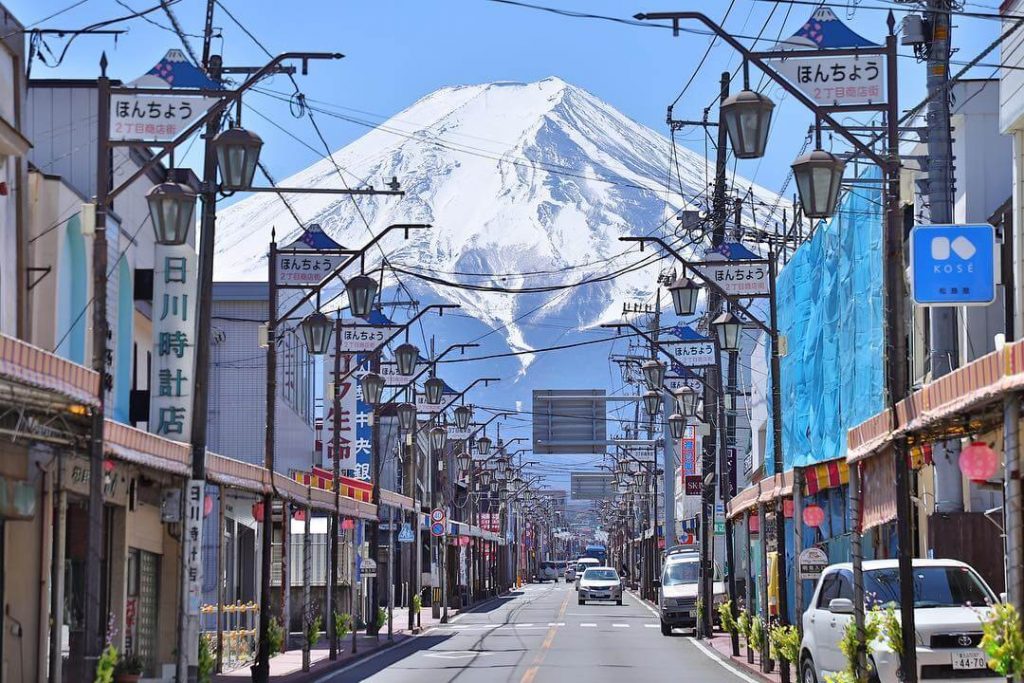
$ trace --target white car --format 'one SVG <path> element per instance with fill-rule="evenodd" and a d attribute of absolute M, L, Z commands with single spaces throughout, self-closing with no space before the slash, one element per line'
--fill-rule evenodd
<path fill-rule="evenodd" d="M 999 677 L 987 667 L 987 658 L 979 646 L 982 635 L 981 621 L 997 599 L 987 584 L 969 565 L 953 560 L 914 559 L 913 564 L 915 591 L 915 619 L 919 680 L 985 683 Z M 852 564 L 845 563 L 828 566 L 820 577 L 809 606 L 803 615 L 804 636 L 801 644 L 800 683 L 821 683 L 825 676 L 848 668 L 839 646 L 840 640 L 854 610 Z M 898 560 L 893 559 L 863 562 L 865 599 L 869 607 L 899 602 Z M 869 645 L 869 655 L 873 683 L 896 683 L 899 663 L 897 655 L 883 642 L 877 640 Z"/>
<path fill-rule="evenodd" d="M 584 572 L 589 568 L 598 566 L 602 563 L 595 558 L 585 557 L 576 560 L 575 567 L 575 589 L 578 591 L 580 587 L 580 581 Z"/>
<path fill-rule="evenodd" d="M 586 569 L 580 578 L 578 592 L 578 604 L 583 605 L 589 600 L 613 601 L 619 606 L 623 605 L 622 590 L 622 582 L 615 568 L 604 566 L 593 566 Z"/>
<path fill-rule="evenodd" d="M 699 590 L 700 562 L 700 554 L 689 551 L 669 552 L 666 557 L 660 580 L 653 585 L 658 589 L 658 607 L 662 635 L 670 636 L 674 628 L 696 628 L 698 619 L 697 603 Z M 726 600 L 726 588 L 717 564 L 714 568 L 713 591 L 715 607 Z M 717 619 L 717 610 L 712 616 Z"/>

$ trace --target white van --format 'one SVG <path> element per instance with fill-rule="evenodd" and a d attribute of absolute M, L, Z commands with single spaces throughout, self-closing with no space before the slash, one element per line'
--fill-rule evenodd
<path fill-rule="evenodd" d="M 580 580 L 583 574 L 588 568 L 600 566 L 602 564 L 598 559 L 589 557 L 583 557 L 576 560 L 575 565 L 575 588 L 578 592 L 580 585 Z"/>

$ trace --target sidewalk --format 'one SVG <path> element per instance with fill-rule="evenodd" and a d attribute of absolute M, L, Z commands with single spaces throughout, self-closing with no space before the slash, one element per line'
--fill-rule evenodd
<path fill-rule="evenodd" d="M 414 628 L 412 634 L 408 630 L 408 609 L 395 607 L 393 614 L 393 639 L 388 641 L 387 624 L 382 628 L 378 637 L 368 636 L 361 630 L 357 640 L 357 653 L 352 653 L 352 635 L 348 634 L 340 644 L 338 658 L 333 661 L 329 659 L 329 643 L 325 633 L 311 652 L 310 672 L 302 672 L 302 651 L 300 646 L 270 658 L 270 680 L 276 683 L 310 683 L 331 672 L 345 667 L 356 661 L 402 642 L 436 626 L 441 620 L 432 618 L 430 607 L 424 607 L 419 616 L 419 626 Z M 250 665 L 246 664 L 238 668 L 213 676 L 212 683 L 237 683 L 251 679 Z M 491 598 L 481 601 L 464 611 L 470 612 L 498 598 Z M 449 620 L 461 612 L 449 606 Z M 295 645 L 301 636 L 293 633 L 292 641 Z"/>
<path fill-rule="evenodd" d="M 754 652 L 754 663 L 748 663 L 747 649 L 741 636 L 740 641 L 740 657 L 732 657 L 731 637 L 727 633 L 716 633 L 712 638 L 699 641 L 708 647 L 719 658 L 754 678 L 769 683 L 780 683 L 781 677 L 777 665 L 772 673 L 766 674 L 760 671 L 760 653 Z M 797 680 L 795 677 L 790 680 Z"/>

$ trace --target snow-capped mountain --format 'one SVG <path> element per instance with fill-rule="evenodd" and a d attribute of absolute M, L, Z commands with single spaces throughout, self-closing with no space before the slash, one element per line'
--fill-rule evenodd
<path fill-rule="evenodd" d="M 633 121 L 594 95 L 554 77 L 531 83 L 502 82 L 444 88 L 426 96 L 332 156 L 281 182 L 282 186 L 343 187 L 339 172 L 348 186 L 382 185 L 395 176 L 406 193 L 405 198 L 314 195 L 294 196 L 294 207 L 302 221 L 315 222 L 342 245 L 358 247 L 390 223 L 430 223 L 435 227 L 414 233 L 408 241 L 390 236 L 383 247 L 403 284 L 421 302 L 451 301 L 462 305 L 461 315 L 477 320 L 448 342 L 483 336 L 479 352 L 520 351 L 506 377 L 512 378 L 542 357 L 528 353 L 533 348 L 601 337 L 607 330 L 583 332 L 598 322 L 618 318 L 624 301 L 648 301 L 661 266 L 652 247 L 643 252 L 617 240 L 622 235 L 657 234 L 675 241 L 680 209 L 707 207 L 707 183 L 715 174 L 703 157 L 679 145 L 675 159 L 668 139 Z M 300 228 L 276 195 L 258 194 L 235 204 L 218 215 L 217 278 L 249 280 L 266 278 L 266 248 L 273 227 L 279 244 L 291 243 Z M 775 202 L 774 194 L 754 186 L 755 197 L 767 205 Z M 579 347 L 606 359 L 608 344 Z M 605 362 L 591 384 L 608 382 Z M 488 292 L 486 288 L 529 289 L 529 293 Z M 368 254 L 367 267 L 380 263 L 380 252 Z M 548 287 L 589 281 L 571 289 L 544 290 Z M 679 248 L 691 254 L 697 249 L 684 239 Z M 737 177 L 736 186 L 746 188 L 751 184 Z M 471 285 L 474 289 L 451 287 L 449 283 Z M 568 384 L 587 385 L 579 377 Z"/>

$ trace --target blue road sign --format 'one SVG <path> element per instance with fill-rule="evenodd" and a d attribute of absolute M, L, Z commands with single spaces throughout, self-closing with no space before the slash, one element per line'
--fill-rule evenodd
<path fill-rule="evenodd" d="M 986 305 L 995 300 L 995 229 L 987 224 L 968 225 L 916 225 L 911 232 L 911 277 L 913 300 L 920 305 Z"/>
<path fill-rule="evenodd" d="M 436 537 L 440 537 L 445 535 L 445 524 L 442 522 L 433 522 L 430 527 L 431 534 Z"/>
<path fill-rule="evenodd" d="M 398 536 L 398 541 L 401 543 L 409 543 L 413 542 L 414 538 L 414 534 L 409 523 L 402 523 L 402 526 Z"/>

